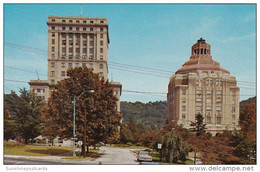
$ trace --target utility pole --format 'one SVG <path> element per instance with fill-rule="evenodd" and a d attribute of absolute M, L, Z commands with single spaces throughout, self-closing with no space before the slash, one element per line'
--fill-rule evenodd
<path fill-rule="evenodd" d="M 72 103 L 73 103 L 73 158 L 75 158 L 75 105 L 76 103 L 75 96 Z"/>
<path fill-rule="evenodd" d="M 86 158 L 86 150 L 85 152 L 86 144 L 86 112 L 87 114 L 86 109 L 87 106 L 85 100 L 84 102 L 85 106 L 84 111 L 84 132 L 83 147 L 83 157 Z"/>

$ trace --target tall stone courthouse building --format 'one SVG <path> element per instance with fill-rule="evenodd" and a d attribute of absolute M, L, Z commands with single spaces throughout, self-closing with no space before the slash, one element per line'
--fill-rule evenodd
<path fill-rule="evenodd" d="M 108 79 L 108 50 L 109 40 L 108 27 L 108 23 L 106 18 L 99 18 L 77 17 L 67 17 L 49 16 L 47 21 L 48 31 L 48 80 L 32 80 L 29 82 L 30 90 L 40 96 L 44 97 L 46 102 L 50 96 L 51 92 L 55 89 L 57 82 L 66 78 L 67 78 L 66 72 L 69 68 L 80 67 L 87 67 L 93 69 L 93 72 L 98 74 L 106 80 Z M 117 107 L 118 111 L 120 111 L 120 101 L 121 91 L 122 85 L 118 82 L 110 82 L 113 88 L 114 94 L 118 98 Z"/>
<path fill-rule="evenodd" d="M 195 122 L 195 118 L 197 114 L 201 114 L 204 118 L 204 122 L 206 124 L 207 131 L 213 134 L 213 135 L 224 130 L 231 130 L 238 129 L 239 111 L 239 89 L 237 86 L 236 78 L 230 74 L 228 70 L 222 68 L 219 63 L 212 59 L 211 52 L 211 46 L 208 44 L 201 38 L 192 46 L 190 59 L 184 63 L 180 69 L 175 72 L 171 77 L 168 85 L 167 104 L 167 119 L 172 122 L 174 121 L 186 128 L 190 128 L 191 122 Z"/>

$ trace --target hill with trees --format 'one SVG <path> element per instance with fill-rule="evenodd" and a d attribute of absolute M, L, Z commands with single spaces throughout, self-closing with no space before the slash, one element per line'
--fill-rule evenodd
<path fill-rule="evenodd" d="M 133 116 L 137 123 L 141 123 L 145 126 L 158 129 L 165 124 L 167 112 L 167 102 L 165 101 L 160 101 L 144 103 L 136 101 L 135 103 L 123 101 L 121 103 L 121 111 L 123 115 L 124 121 L 125 122 L 129 122 L 130 118 Z M 256 97 L 253 97 L 246 100 L 241 101 L 240 104 L 240 109 L 241 111 L 245 108 L 246 104 L 255 103 L 256 103 Z"/>
<path fill-rule="evenodd" d="M 244 100 L 240 102 L 240 111 L 244 110 L 245 106 L 248 104 L 252 103 L 256 103 L 256 96 L 254 97 L 249 98 L 246 100 Z"/>
<path fill-rule="evenodd" d="M 125 101 L 121 102 L 121 111 L 123 115 L 124 122 L 129 122 L 130 118 L 133 116 L 137 123 L 141 123 L 145 126 L 151 127 L 151 129 L 155 129 L 155 128 L 159 129 L 163 124 L 165 124 L 167 112 L 167 102 L 165 101 L 160 101 L 144 103 L 138 101 L 134 103 L 130 102 L 126 102 Z"/>

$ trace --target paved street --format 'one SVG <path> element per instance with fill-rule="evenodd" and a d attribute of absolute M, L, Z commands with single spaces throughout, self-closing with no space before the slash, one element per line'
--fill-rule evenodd
<path fill-rule="evenodd" d="M 140 162 L 136 161 L 136 157 L 130 150 L 132 149 L 124 148 L 117 148 L 101 147 L 100 150 L 103 151 L 104 156 L 103 154 L 100 158 L 98 158 L 94 161 L 97 162 L 101 162 L 103 164 L 116 164 L 114 165 L 121 164 L 130 164 L 128 165 L 135 164 L 140 164 L 138 163 Z"/>

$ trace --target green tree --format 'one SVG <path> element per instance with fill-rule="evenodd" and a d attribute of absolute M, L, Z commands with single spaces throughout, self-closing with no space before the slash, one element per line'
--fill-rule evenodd
<path fill-rule="evenodd" d="M 192 127 L 191 131 L 196 133 L 197 136 L 204 135 L 206 131 L 205 132 L 206 128 L 206 124 L 203 123 L 204 118 L 203 117 L 201 114 L 197 114 L 195 119 L 196 121 L 197 122 L 193 122 L 190 124 L 193 128 Z"/>
<path fill-rule="evenodd" d="M 73 129 L 73 107 L 72 102 L 74 98 L 82 94 L 82 96 L 77 100 L 76 105 L 76 135 L 79 140 L 83 140 L 84 126 L 84 116 L 86 111 L 86 127 L 87 145 L 95 144 L 101 141 L 104 142 L 109 138 L 115 135 L 118 131 L 118 127 L 120 124 L 121 115 L 122 114 L 118 113 L 116 104 L 117 98 L 114 96 L 112 88 L 109 82 L 99 78 L 98 74 L 94 74 L 92 70 L 87 68 L 83 68 L 79 68 L 69 69 L 67 73 L 68 78 L 58 82 L 56 90 L 52 93 L 50 98 L 48 102 L 47 110 L 46 110 L 50 117 L 52 123 L 54 123 L 57 125 L 55 134 L 63 138 L 71 138 Z M 87 90 L 93 90 L 96 92 L 92 93 L 88 92 Z M 86 92 L 83 94 L 81 93 Z"/>
<path fill-rule="evenodd" d="M 17 133 L 17 125 L 15 121 L 11 116 L 8 109 L 5 109 L 4 112 L 4 139 L 8 141 L 10 139 L 14 139 L 16 137 Z"/>
<path fill-rule="evenodd" d="M 173 132 L 167 132 L 163 139 L 162 150 L 162 156 L 164 161 L 170 163 L 175 163 L 179 161 L 179 160 L 184 161 L 186 160 L 186 157 L 189 151 L 189 147 L 188 146 L 177 133 Z"/>
<path fill-rule="evenodd" d="M 131 131 L 129 130 L 128 126 L 124 125 L 122 125 L 120 129 L 120 142 L 125 144 L 129 142 L 133 143 L 134 142 L 134 138 Z"/>
<path fill-rule="evenodd" d="M 41 108 L 43 107 L 44 103 L 42 98 L 37 96 L 33 93 L 24 88 L 19 90 L 21 96 L 17 96 L 15 92 L 11 92 L 11 94 L 6 96 L 5 97 L 5 108 L 9 110 L 10 113 L 13 117 L 17 124 L 17 132 L 18 130 L 20 136 L 24 138 L 26 145 L 28 142 L 28 140 L 32 139 L 38 136 L 42 133 L 41 116 Z"/>

